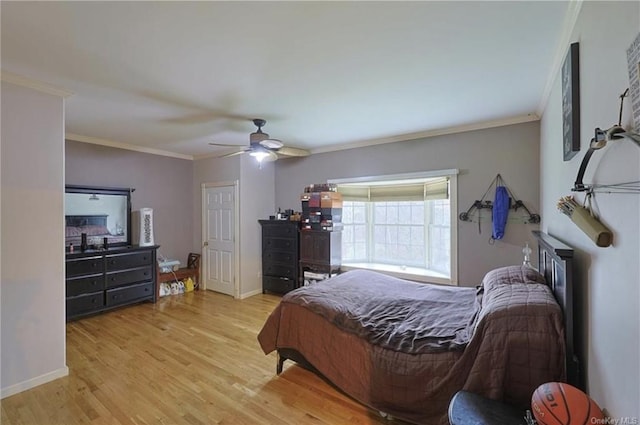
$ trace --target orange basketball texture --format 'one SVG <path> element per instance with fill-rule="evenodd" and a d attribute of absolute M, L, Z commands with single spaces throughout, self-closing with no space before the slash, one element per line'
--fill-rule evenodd
<path fill-rule="evenodd" d="M 580 390 L 568 384 L 559 382 L 550 382 L 541 385 L 535 390 L 532 396 L 531 406 L 533 413 L 538 425 L 589 425 L 595 423 L 594 419 L 604 419 L 604 415 L 599 407 L 590 397 Z"/>

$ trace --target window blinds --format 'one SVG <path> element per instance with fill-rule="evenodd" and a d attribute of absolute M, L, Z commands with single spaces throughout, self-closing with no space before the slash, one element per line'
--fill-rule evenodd
<path fill-rule="evenodd" d="M 387 201 L 416 201 L 429 200 L 448 199 L 449 195 L 448 185 L 449 181 L 449 177 L 442 177 L 412 183 L 388 181 L 381 182 L 353 183 L 338 184 L 338 192 L 341 193 L 345 201 L 383 202 Z"/>

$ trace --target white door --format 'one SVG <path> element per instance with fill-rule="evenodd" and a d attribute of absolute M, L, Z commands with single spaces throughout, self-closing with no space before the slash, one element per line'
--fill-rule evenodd
<path fill-rule="evenodd" d="M 212 186 L 204 184 L 203 189 L 203 212 L 202 225 L 203 231 L 204 271 L 205 288 L 211 290 L 233 296 L 236 294 L 235 281 L 235 273 L 236 207 L 236 185 Z"/>

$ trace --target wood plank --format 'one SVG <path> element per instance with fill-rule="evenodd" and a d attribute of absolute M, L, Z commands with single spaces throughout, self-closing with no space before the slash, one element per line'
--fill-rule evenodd
<path fill-rule="evenodd" d="M 270 294 L 260 294 L 241 301 L 208 290 L 161 298 L 156 304 L 146 303 L 67 323 L 67 363 L 71 372 L 68 376 L 1 400 L 1 419 L 3 425 L 35 424 L 40 425 L 108 424 L 112 425 L 177 424 L 201 425 L 208 424 L 250 425 L 254 424 L 293 425 L 390 424 L 375 412 L 354 401 L 314 374 L 290 362 L 286 362 L 284 372 L 279 376 L 275 375 L 276 355 L 263 355 L 256 338 L 264 322 L 281 298 Z"/>

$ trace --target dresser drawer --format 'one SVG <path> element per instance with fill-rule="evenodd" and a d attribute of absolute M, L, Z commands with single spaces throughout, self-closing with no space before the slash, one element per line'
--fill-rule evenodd
<path fill-rule="evenodd" d="M 66 261 L 66 278 L 77 276 L 102 273 L 104 272 L 104 261 L 103 257 L 98 256 L 94 257 L 90 257 L 81 259 L 73 260 Z"/>
<path fill-rule="evenodd" d="M 92 275 L 68 279 L 66 281 L 66 296 L 69 297 L 78 296 L 78 295 L 96 292 L 104 289 L 105 285 L 105 275 L 101 273 Z"/>
<path fill-rule="evenodd" d="M 152 282 L 144 283 L 123 288 L 111 289 L 106 291 L 106 305 L 109 307 L 129 303 L 136 300 L 140 300 L 152 298 L 154 294 L 154 286 Z"/>
<path fill-rule="evenodd" d="M 277 263 L 283 263 L 289 265 L 298 263 L 298 257 L 297 252 L 285 252 L 273 251 L 269 250 L 263 252 L 263 260 L 262 258 L 264 264 Z"/>
<path fill-rule="evenodd" d="M 263 237 L 295 238 L 298 232 L 299 225 L 296 221 L 292 224 L 288 223 L 276 222 L 274 223 L 263 224 Z"/>
<path fill-rule="evenodd" d="M 140 267 L 142 268 L 132 269 L 124 271 L 112 272 L 106 274 L 106 288 L 110 288 L 151 280 L 154 272 L 152 267 Z"/>
<path fill-rule="evenodd" d="M 106 272 L 152 265 L 152 258 L 153 260 L 152 250 L 139 252 L 111 255 L 106 255 Z"/>
<path fill-rule="evenodd" d="M 279 293 L 283 294 L 295 289 L 295 280 L 277 277 L 263 276 L 263 291 L 267 291 Z"/>
<path fill-rule="evenodd" d="M 87 294 L 66 299 L 66 313 L 67 317 L 73 317 L 73 316 L 99 310 L 103 308 L 104 304 L 104 291 L 88 294 Z"/>
<path fill-rule="evenodd" d="M 263 239 L 263 247 L 262 245 L 263 252 L 268 251 L 291 252 L 297 252 L 297 248 L 298 244 L 296 239 L 286 238 L 270 238 L 272 237 Z"/>
<path fill-rule="evenodd" d="M 297 277 L 297 271 L 298 267 L 297 264 L 293 263 L 289 265 L 263 263 L 263 276 L 276 276 L 294 279 Z"/>

